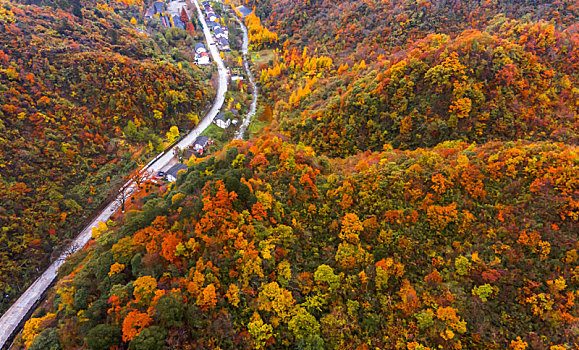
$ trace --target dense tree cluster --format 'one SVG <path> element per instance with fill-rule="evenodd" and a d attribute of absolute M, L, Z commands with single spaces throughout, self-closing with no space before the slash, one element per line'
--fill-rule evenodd
<path fill-rule="evenodd" d="M 569 20 L 579 18 L 576 4 L 564 1 L 535 7 L 504 2 L 456 2 L 443 6 L 439 3 L 395 1 L 292 2 L 278 1 L 273 5 L 266 22 L 280 31 L 283 45 L 278 52 L 273 67 L 262 67 L 262 85 L 282 130 L 287 131 L 295 142 L 304 142 L 331 156 L 344 156 L 367 150 L 381 150 L 383 143 L 391 143 L 396 148 L 432 147 L 442 141 L 459 139 L 478 142 L 520 139 L 578 142 L 579 40 L 576 22 Z M 303 69 L 304 61 L 326 56 L 332 59 L 330 68 L 321 73 L 316 66 Z M 268 2 L 257 4 L 257 12 L 267 12 Z M 401 25 L 400 33 L 387 32 Z"/>
<path fill-rule="evenodd" d="M 577 147 L 549 143 L 495 142 L 480 146 L 448 141 L 428 150 L 368 152 L 340 160 L 317 156 L 311 148 L 291 145 L 277 137 L 265 136 L 252 142 L 234 143 L 214 157 L 195 164 L 167 191 L 148 195 L 118 226 L 111 225 L 65 268 L 71 273 L 58 283 L 42 310 L 28 322 L 35 331 L 21 340 L 34 344 L 55 338 L 63 348 L 103 349 L 115 344 L 128 349 L 148 349 L 147 344 L 183 349 L 210 348 L 391 348 L 408 349 L 465 348 L 498 349 L 523 347 L 561 349 L 573 345 L 576 334 L 572 326 L 578 322 L 577 291 L 579 284 L 576 225 L 578 209 Z"/>
<path fill-rule="evenodd" d="M 397 148 L 431 147 L 445 140 L 460 139 L 479 142 L 520 139 L 539 140 L 546 139 L 575 143 L 579 141 L 577 118 L 579 114 L 578 75 L 572 59 L 579 57 L 577 50 L 579 41 L 563 34 L 557 40 L 552 25 L 506 22 L 501 24 L 498 33 L 509 33 L 508 36 L 471 30 L 452 40 L 446 35 L 433 34 L 409 47 L 406 53 L 395 59 L 382 57 L 367 67 L 365 60 L 348 69 L 343 65 L 340 73 L 312 87 L 313 93 L 302 105 L 303 109 L 300 114 L 283 123 L 283 127 L 289 129 L 296 140 L 304 138 L 318 149 L 333 155 L 345 155 L 368 149 L 379 150 L 385 142 L 390 142 Z M 278 103 L 282 118 L 290 118 L 291 110 Z M 536 46 L 546 46 L 555 52 L 544 55 L 539 54 Z M 327 104 L 315 106 L 325 96 L 332 96 Z"/>
<path fill-rule="evenodd" d="M 288 40 L 293 44 L 300 46 L 307 45 L 342 57 L 352 54 L 359 59 L 366 57 L 376 57 L 391 50 L 403 49 L 407 43 L 422 38 L 430 33 L 458 34 L 464 30 L 473 28 L 482 29 L 491 21 L 498 18 L 521 19 L 527 22 L 545 21 L 553 24 L 559 28 L 576 28 L 579 8 L 574 0 L 563 0 L 559 1 L 541 0 L 462 1 L 446 0 L 429 1 L 425 0 L 412 1 L 398 0 L 368 0 L 360 1 L 346 0 L 342 1 L 322 0 L 243 0 L 247 7 L 254 8 L 256 13 L 268 27 L 280 35 L 282 42 Z"/>
<path fill-rule="evenodd" d="M 193 126 L 190 112 L 198 111 L 208 99 L 206 88 L 200 81 L 201 77 L 194 67 L 179 68 L 177 64 L 158 61 L 166 58 L 161 55 L 157 43 L 131 29 L 127 21 L 110 11 L 83 10 L 83 19 L 59 9 L 0 2 L 0 156 L 0 225 L 1 233 L 0 258 L 0 312 L 4 310 L 48 262 L 57 249 L 77 232 L 84 220 L 110 193 L 109 189 L 116 179 L 166 146 L 165 134 L 171 127 L 186 130 Z"/>
<path fill-rule="evenodd" d="M 255 10 L 245 19 L 254 49 L 263 50 L 252 56 L 262 94 L 258 120 L 272 125 L 251 141 L 234 141 L 206 159 L 191 159 L 176 183 L 138 193 L 124 214 L 96 229 L 89 244 L 64 265 L 59 281 L 25 327 L 15 347 L 111 349 L 275 349 L 569 349 L 577 346 L 579 315 L 579 236 L 578 118 L 579 110 L 579 8 L 576 1 L 247 0 L 226 2 Z M 85 112 L 115 125 L 114 114 L 131 117 L 107 135 L 86 131 L 110 140 L 132 139 L 137 145 L 151 138 L 140 130 L 178 126 L 184 107 L 204 97 L 184 96 L 173 85 L 151 100 L 131 88 L 125 66 L 147 78 L 159 72 L 146 73 L 115 47 L 97 67 L 117 62 L 116 80 L 96 69 L 69 72 L 73 104 L 83 97 L 93 106 Z M 155 104 L 153 118 L 134 111 L 142 109 L 142 98 Z M 107 99 L 93 92 L 95 80 L 111 88 Z M 0 17 L 12 29 L 16 10 L 5 8 Z M 16 183 L 11 190 L 25 199 L 33 189 Z M 5 79 L 19 79 L 21 73 L 3 63 Z M 189 77 L 171 69 L 170 79 L 187 85 Z M 78 60 L 92 53 L 78 52 L 68 58 Z M 141 87 L 155 91 L 157 81 Z M 176 122 L 163 124 L 170 115 Z"/>

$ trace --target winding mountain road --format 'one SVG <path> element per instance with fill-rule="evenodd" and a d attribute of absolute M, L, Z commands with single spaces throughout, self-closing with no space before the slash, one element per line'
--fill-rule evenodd
<path fill-rule="evenodd" d="M 40 302 L 45 292 L 56 278 L 59 267 L 63 264 L 68 256 L 83 248 L 91 238 L 92 229 L 101 222 L 105 222 L 119 209 L 122 195 L 119 195 L 116 199 L 109 203 L 92 222 L 87 225 L 68 247 L 20 297 L 0 318 L 0 348 L 7 348 L 14 332 L 17 331 L 33 310 L 36 305 Z M 174 152 L 175 148 L 184 149 L 192 145 L 195 140 L 212 122 L 219 112 L 224 102 L 227 89 L 227 71 L 212 37 L 197 0 L 193 0 L 201 23 L 210 53 L 217 65 L 219 78 L 216 97 L 212 107 L 206 116 L 197 126 L 170 149 L 160 154 L 143 168 L 146 172 L 153 174 L 167 169 L 173 164 Z M 134 182 L 130 181 L 124 185 L 126 189 L 124 193 L 125 198 L 134 192 L 136 187 Z"/>

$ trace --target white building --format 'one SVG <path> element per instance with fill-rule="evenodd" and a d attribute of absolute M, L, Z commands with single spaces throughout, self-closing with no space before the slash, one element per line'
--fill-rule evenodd
<path fill-rule="evenodd" d="M 168 170 L 165 175 L 166 179 L 170 182 L 174 182 L 177 180 L 178 174 L 179 172 L 183 171 L 187 171 L 188 169 L 187 165 L 181 163 L 177 163 Z"/>
<path fill-rule="evenodd" d="M 210 65 L 211 61 L 209 55 L 205 52 L 203 52 L 195 56 L 195 63 L 198 65 Z"/>
<path fill-rule="evenodd" d="M 231 120 L 226 120 L 225 115 L 222 113 L 215 117 L 215 119 L 213 121 L 217 126 L 223 129 L 225 129 L 231 125 Z"/>

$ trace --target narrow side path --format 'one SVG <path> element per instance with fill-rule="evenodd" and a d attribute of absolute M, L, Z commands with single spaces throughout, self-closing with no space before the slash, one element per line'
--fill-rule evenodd
<path fill-rule="evenodd" d="M 238 131 L 235 134 L 234 139 L 242 139 L 245 131 L 249 125 L 253 116 L 254 116 L 256 112 L 257 100 L 259 92 L 252 73 L 249 66 L 248 53 L 248 47 L 249 43 L 248 32 L 247 28 L 237 15 L 235 15 L 237 21 L 241 27 L 243 34 L 243 43 L 242 48 L 243 62 L 244 68 L 249 78 L 249 81 L 252 87 L 252 91 L 253 99 L 248 112 L 241 124 Z"/>
<path fill-rule="evenodd" d="M 119 196 L 105 207 L 94 220 L 85 227 L 69 246 L 17 300 L 0 318 L 0 348 L 4 349 L 10 345 L 9 341 L 30 315 L 45 293 L 57 276 L 58 269 L 65 261 L 68 256 L 83 248 L 91 238 L 92 229 L 101 222 L 105 222 L 120 208 L 121 196 Z M 212 122 L 219 112 L 224 102 L 227 89 L 227 70 L 216 47 L 197 0 L 192 0 L 196 7 L 199 19 L 203 26 L 205 36 L 210 53 L 217 64 L 219 77 L 217 93 L 212 107 L 204 119 L 191 131 L 170 149 L 160 154 L 143 168 L 147 172 L 153 174 L 165 169 L 170 165 L 173 158 L 175 148 L 184 149 L 192 145 L 195 140 Z M 133 194 L 136 187 L 134 182 L 130 181 L 124 185 L 126 189 L 125 196 Z"/>

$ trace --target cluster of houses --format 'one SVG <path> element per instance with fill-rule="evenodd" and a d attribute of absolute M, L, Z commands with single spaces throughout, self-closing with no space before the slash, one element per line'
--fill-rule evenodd
<path fill-rule="evenodd" d="M 214 40 L 216 42 L 217 48 L 221 51 L 230 51 L 230 44 L 228 40 L 229 34 L 227 27 L 221 25 L 221 17 L 215 13 L 214 9 L 209 1 L 203 1 L 202 5 L 203 5 L 205 11 L 206 21 L 209 28 L 212 31 Z"/>
<path fill-rule="evenodd" d="M 230 51 L 229 36 L 228 28 L 221 25 L 221 18 L 216 14 L 209 1 L 203 1 L 202 5 L 205 11 L 206 21 L 213 35 L 214 40 L 217 46 L 220 51 Z M 171 9 L 167 10 L 165 6 L 165 2 L 156 1 L 146 10 L 145 18 L 151 20 L 158 17 L 160 21 L 165 27 L 177 27 L 182 29 L 186 29 L 186 25 L 177 14 L 171 17 L 170 13 Z M 206 136 L 199 136 L 189 148 L 183 151 L 183 159 L 188 161 L 193 155 L 202 156 L 210 145 L 214 144 L 213 140 Z M 165 172 L 159 172 L 156 177 L 163 178 L 170 182 L 176 182 L 179 172 L 187 171 L 188 166 L 180 162 L 175 164 Z M 211 61 L 208 49 L 204 43 L 197 43 L 194 48 L 195 58 L 196 65 L 209 65 Z M 214 118 L 213 123 L 220 128 L 225 129 L 232 125 L 237 125 L 237 119 L 230 119 L 224 112 Z M 234 74 L 231 80 L 243 80 L 242 74 Z M 242 11 L 243 15 L 247 15 Z"/>
<path fill-rule="evenodd" d="M 145 14 L 145 20 L 151 20 L 154 18 L 158 18 L 163 26 L 168 28 L 172 27 L 176 27 L 185 30 L 187 25 L 181 20 L 180 16 L 176 14 L 172 16 L 166 11 L 165 6 L 165 2 L 159 1 L 155 1 L 147 10 Z"/>
<path fill-rule="evenodd" d="M 203 155 L 207 148 L 215 142 L 206 136 L 198 136 L 191 147 L 183 151 L 183 157 L 184 161 L 190 159 L 193 155 L 198 156 Z M 188 170 L 187 165 L 179 162 L 175 164 L 170 168 L 166 171 L 161 171 L 157 174 L 156 178 L 163 178 L 169 182 L 174 182 L 177 180 L 179 172 Z"/>
<path fill-rule="evenodd" d="M 208 55 L 207 48 L 204 43 L 197 43 L 194 48 L 195 52 L 195 63 L 198 65 L 208 65 L 211 63 L 209 53 Z"/>
<path fill-rule="evenodd" d="M 202 156 L 206 152 L 208 147 L 214 144 L 214 140 L 211 139 L 207 136 L 203 135 L 196 138 L 192 145 L 188 148 L 183 150 L 181 154 L 183 161 L 187 161 L 193 156 Z"/>

